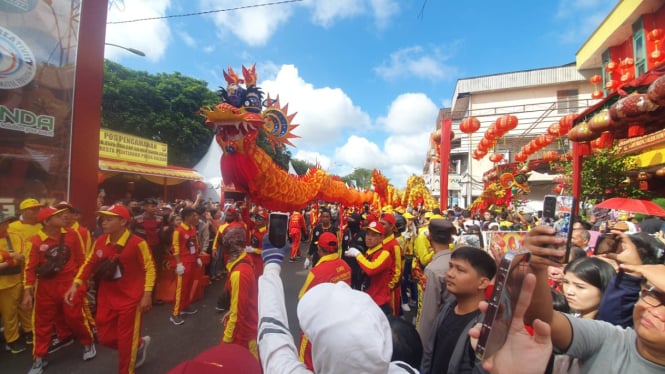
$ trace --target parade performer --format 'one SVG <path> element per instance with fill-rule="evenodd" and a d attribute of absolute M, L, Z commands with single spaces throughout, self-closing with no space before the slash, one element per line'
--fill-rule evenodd
<path fill-rule="evenodd" d="M 330 232 L 337 236 L 338 228 L 333 226 L 331 220 L 331 216 L 330 211 L 326 208 L 322 208 L 320 211 L 319 222 L 320 223 L 316 224 L 312 230 L 312 235 L 310 244 L 308 250 L 305 267 L 308 267 L 309 264 L 315 265 L 319 260 L 319 255 L 317 249 L 317 243 L 321 235 L 326 232 Z"/>
<path fill-rule="evenodd" d="M 19 307 L 19 299 L 22 295 L 22 284 L 21 277 L 24 261 L 24 243 L 19 236 L 7 233 L 8 225 L 17 218 L 10 216 L 0 212 L 0 315 L 2 318 L 2 324 L 4 328 L 4 336 L 6 344 L 5 348 L 13 354 L 21 353 L 27 349 L 20 338 L 18 313 Z"/>
<path fill-rule="evenodd" d="M 64 299 L 70 306 L 76 296 L 92 276 L 98 283 L 96 320 L 97 324 L 97 336 L 101 344 L 118 350 L 119 374 L 132 373 L 144 363 L 150 340 L 149 336 L 140 337 L 142 321 L 142 313 L 148 311 L 152 304 L 152 292 L 155 281 L 155 267 L 148 242 L 136 235 L 132 235 L 127 227 L 131 219 L 129 211 L 124 206 L 114 205 L 107 210 L 99 211 L 101 218 L 101 225 L 104 232 L 94 243 L 92 251 L 79 271 Z"/>
<path fill-rule="evenodd" d="M 394 258 L 389 251 L 384 248 L 382 242 L 385 235 L 385 229 L 381 223 L 374 221 L 368 225 L 365 238 L 368 249 L 366 253 L 362 254 L 358 248 L 350 247 L 345 253 L 346 256 L 355 257 L 361 269 L 366 275 L 366 279 L 362 286 L 362 290 L 369 294 L 378 306 L 387 314 L 391 314 L 392 312 L 390 304 L 391 298 L 390 290 L 388 285 L 392 277 L 392 273 L 394 266 Z"/>
<path fill-rule="evenodd" d="M 222 298 L 225 302 L 228 311 L 222 319 L 224 329 L 222 339 L 222 343 L 238 344 L 250 350 L 258 361 L 257 335 L 258 317 L 258 292 L 257 279 L 252 265 L 245 252 L 246 234 L 245 229 L 239 225 L 228 229 L 223 238 L 223 247 L 228 260 L 226 267 L 228 273 Z M 265 247 L 268 237 L 264 236 L 263 247 Z"/>
<path fill-rule="evenodd" d="M 302 234 L 306 229 L 304 218 L 299 211 L 294 211 L 290 216 L 288 225 L 289 235 L 291 239 L 291 255 L 289 261 L 294 263 L 300 255 L 300 249 L 299 251 L 300 243 L 302 238 Z"/>
<path fill-rule="evenodd" d="M 263 261 L 261 255 L 263 244 L 263 239 L 268 231 L 268 220 L 269 216 L 267 212 L 261 211 L 254 216 L 255 226 L 251 234 L 250 241 L 250 245 L 246 249 L 248 258 L 252 263 L 255 273 L 257 281 L 259 277 L 263 272 Z"/>
<path fill-rule="evenodd" d="M 38 218 L 44 227 L 30 240 L 24 276 L 24 291 L 22 308 L 33 308 L 34 331 L 33 364 L 29 374 L 41 374 L 47 363 L 45 359 L 48 351 L 54 325 L 60 316 L 64 316 L 64 322 L 83 346 L 83 360 L 90 360 L 96 356 L 92 332 L 83 313 L 83 299 L 85 292 L 79 292 L 66 304 L 64 296 L 71 285 L 78 270 L 84 261 L 84 256 L 78 236 L 71 230 L 65 228 L 64 211 L 49 207 L 44 207 L 39 211 Z"/>
<path fill-rule="evenodd" d="M 359 213 L 352 213 L 347 220 L 347 226 L 343 229 L 341 248 L 342 252 L 346 252 L 351 247 L 359 249 L 361 253 L 365 253 L 367 249 L 365 243 L 365 231 L 361 229 L 362 217 Z M 353 289 L 360 290 L 362 285 L 363 277 L 364 279 L 363 273 L 354 257 L 344 256 L 343 259 L 349 266 L 352 272 L 351 279 L 351 286 Z"/>
<path fill-rule="evenodd" d="M 344 282 L 351 286 L 351 269 L 344 260 L 340 259 L 338 252 L 338 241 L 336 235 L 330 232 L 323 232 L 318 239 L 317 250 L 320 258 L 310 271 L 299 293 L 298 297 L 299 301 L 309 289 L 319 284 L 328 282 L 331 283 Z M 299 354 L 299 360 L 304 363 L 309 370 L 313 370 L 312 356 L 311 351 L 311 344 L 306 336 L 301 332 Z"/>
<path fill-rule="evenodd" d="M 383 213 L 380 220 L 386 232 L 385 237 L 383 240 L 383 247 L 389 251 L 393 257 L 394 261 L 394 266 L 392 270 L 392 276 L 389 283 L 391 298 L 390 304 L 394 316 L 399 317 L 401 314 L 401 279 L 403 267 L 402 255 L 402 248 L 395 236 L 396 230 L 396 219 L 394 215 L 390 213 Z"/>
<path fill-rule="evenodd" d="M 174 306 L 169 320 L 175 325 L 181 325 L 185 322 L 181 315 L 190 315 L 195 314 L 199 311 L 191 306 L 191 292 L 194 282 L 196 267 L 202 267 L 203 263 L 200 257 L 200 251 L 196 229 L 199 219 L 197 212 L 192 208 L 184 208 L 181 213 L 183 222 L 174 230 L 172 242 L 173 252 L 176 264 L 175 270 L 177 277 Z"/>

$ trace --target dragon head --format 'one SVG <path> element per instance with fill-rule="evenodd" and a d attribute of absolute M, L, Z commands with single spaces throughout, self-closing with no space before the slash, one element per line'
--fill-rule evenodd
<path fill-rule="evenodd" d="M 267 100 L 263 101 L 263 92 L 256 85 L 257 77 L 255 65 L 250 68 L 242 67 L 243 78 L 239 77 L 230 66 L 227 71 L 222 71 L 228 86 L 218 91 L 221 98 L 221 103 L 213 107 L 203 108 L 199 111 L 206 119 L 206 125 L 214 127 L 217 140 L 225 151 L 236 149 L 235 144 L 249 137 L 256 136 L 258 132 L 263 131 L 272 145 L 283 144 L 292 145 L 290 139 L 297 136 L 290 133 L 297 125 L 290 124 L 295 114 L 288 115 L 288 105 L 282 108 L 279 103 L 279 98 L 272 100 L 269 95 Z"/>

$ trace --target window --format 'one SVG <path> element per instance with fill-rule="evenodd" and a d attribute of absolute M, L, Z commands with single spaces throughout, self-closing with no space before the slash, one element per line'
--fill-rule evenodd
<path fill-rule="evenodd" d="M 632 25 L 633 37 L 633 49 L 635 72 L 635 77 L 638 77 L 646 72 L 647 68 L 646 51 L 643 23 L 642 16 Z"/>
<path fill-rule="evenodd" d="M 602 53 L 602 66 L 601 70 L 602 78 L 602 87 L 604 91 L 605 97 L 608 93 L 606 88 L 605 88 L 608 81 L 612 80 L 611 73 L 606 71 L 605 67 L 607 66 L 607 65 L 611 60 L 610 50 L 608 49 Z"/>
<path fill-rule="evenodd" d="M 569 90 L 563 90 L 557 91 L 557 113 L 560 114 L 576 113 L 578 110 L 578 89 L 571 89 Z"/>

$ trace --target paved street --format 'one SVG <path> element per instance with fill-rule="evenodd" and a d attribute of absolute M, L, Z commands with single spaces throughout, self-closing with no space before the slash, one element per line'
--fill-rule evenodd
<path fill-rule="evenodd" d="M 205 297 L 194 304 L 199 310 L 197 315 L 187 316 L 185 324 L 176 327 L 169 322 L 171 304 L 157 305 L 144 316 L 143 335 L 150 335 L 152 339 L 146 363 L 139 369 L 137 373 L 165 373 L 182 361 L 192 358 L 202 351 L 219 343 L 222 331 L 220 320 L 222 314 L 213 309 L 222 286 L 221 282 L 215 282 L 206 289 Z M 97 358 L 87 362 L 81 360 L 81 346 L 77 343 L 48 356 L 49 365 L 46 370 L 47 373 L 70 374 L 86 373 L 105 374 L 117 373 L 117 354 L 113 350 L 97 345 Z M 304 281 L 307 272 L 302 268 L 303 262 L 291 263 L 285 261 L 282 269 L 290 327 L 294 336 L 297 340 L 300 333 L 296 312 L 297 294 Z M 18 355 L 13 355 L 3 350 L 0 353 L 0 373 L 27 373 L 31 365 L 31 354 L 27 351 Z M 306 250 L 307 243 L 303 243 L 303 250 Z"/>

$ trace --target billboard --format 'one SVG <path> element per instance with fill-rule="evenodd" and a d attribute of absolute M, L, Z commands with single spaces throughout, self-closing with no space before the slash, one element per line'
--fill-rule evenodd
<path fill-rule="evenodd" d="M 106 129 L 100 129 L 100 140 L 99 157 L 132 162 L 167 167 L 168 146 L 167 144 Z"/>
<path fill-rule="evenodd" d="M 68 197 L 71 154 L 72 120 L 76 62 L 78 43 L 81 1 L 63 0 L 42 1 L 32 0 L 20 1 L 0 0 L 0 202 L 2 211 L 12 214 L 15 202 L 26 197 L 34 197 L 46 202 L 64 200 Z"/>

